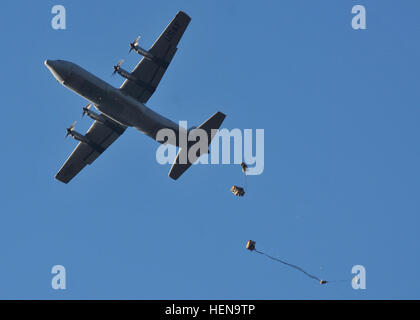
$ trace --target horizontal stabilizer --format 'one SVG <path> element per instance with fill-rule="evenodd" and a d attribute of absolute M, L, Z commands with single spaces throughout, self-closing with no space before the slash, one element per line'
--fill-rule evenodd
<path fill-rule="evenodd" d="M 172 179 L 177 180 L 192 164 L 188 158 L 188 148 L 180 148 L 178 152 L 177 156 L 171 168 L 169 175 Z M 203 130 L 207 133 L 208 141 L 209 146 L 214 136 L 211 130 L 219 129 L 226 116 L 222 112 L 218 112 L 215 114 L 197 128 Z M 188 159 L 186 163 L 180 163 L 180 159 Z"/>

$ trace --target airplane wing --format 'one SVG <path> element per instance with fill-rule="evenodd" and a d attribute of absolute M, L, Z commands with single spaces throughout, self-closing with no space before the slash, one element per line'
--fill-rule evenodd
<path fill-rule="evenodd" d="M 103 152 L 127 129 L 101 113 L 102 122 L 94 121 L 94 122 L 85 135 L 92 143 L 92 145 L 82 142 L 80 142 L 56 175 L 55 178 L 63 183 L 67 183 L 73 179 L 87 164 L 90 164 Z"/>
<path fill-rule="evenodd" d="M 134 69 L 132 75 L 139 81 L 135 82 L 129 80 L 125 80 L 120 89 L 125 93 L 143 103 L 147 102 L 156 89 L 175 53 L 179 42 L 191 19 L 186 13 L 180 11 L 166 28 L 153 45 L 148 52 L 157 58 L 153 61 L 144 57 L 142 59 Z"/>

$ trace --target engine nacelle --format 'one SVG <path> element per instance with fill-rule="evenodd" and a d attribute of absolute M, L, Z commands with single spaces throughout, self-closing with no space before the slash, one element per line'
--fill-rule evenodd
<path fill-rule="evenodd" d="M 102 122 L 101 119 L 100 115 L 97 113 L 89 109 L 91 108 L 88 107 L 84 107 L 83 110 L 83 115 L 86 114 L 92 119 L 96 121 Z"/>
<path fill-rule="evenodd" d="M 72 136 L 74 139 L 79 141 L 85 143 L 89 144 L 90 140 L 84 135 L 80 133 L 73 129 L 71 130 L 70 130 L 68 134 Z"/>
<path fill-rule="evenodd" d="M 99 114 L 93 111 L 88 107 L 84 107 L 83 110 L 83 114 L 87 114 L 89 117 L 98 122 L 109 128 L 115 132 L 120 135 L 124 132 L 125 128 L 123 125 L 118 125 L 111 121 L 106 117 L 102 114 Z"/>
<path fill-rule="evenodd" d="M 74 139 L 79 141 L 88 145 L 97 152 L 100 153 L 104 152 L 105 149 L 99 145 L 91 141 L 90 139 L 78 132 L 73 129 L 69 133 Z"/>
<path fill-rule="evenodd" d="M 133 48 L 137 53 L 143 56 L 147 59 L 155 63 L 160 65 L 165 68 L 167 68 L 169 64 L 169 63 L 153 55 L 148 51 L 142 48 L 137 45 L 133 46 Z"/>
<path fill-rule="evenodd" d="M 118 70 L 116 70 L 117 73 L 123 77 L 129 80 L 134 81 L 137 79 L 129 73 L 129 72 L 122 68 L 118 68 Z"/>
<path fill-rule="evenodd" d="M 143 81 L 138 79 L 132 74 L 128 72 L 128 71 L 121 68 L 118 68 L 116 71 L 117 73 L 128 80 L 138 84 L 140 86 L 144 88 L 148 91 L 153 94 L 156 89 L 156 87 L 152 86 L 149 84 Z"/>
<path fill-rule="evenodd" d="M 154 56 L 148 51 L 144 49 L 137 45 L 136 44 L 133 48 L 137 53 L 143 56 L 148 59 L 153 60 L 154 58 Z"/>

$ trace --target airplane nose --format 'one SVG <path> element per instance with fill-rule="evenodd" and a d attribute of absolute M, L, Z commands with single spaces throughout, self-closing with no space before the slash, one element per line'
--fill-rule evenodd
<path fill-rule="evenodd" d="M 55 70 L 60 68 L 60 62 L 59 64 L 57 60 L 50 60 L 48 59 L 44 61 L 44 65 L 49 69 L 51 70 Z"/>
<path fill-rule="evenodd" d="M 44 61 L 45 66 L 46 66 L 55 78 L 55 79 L 61 83 L 64 83 L 65 78 L 68 76 L 69 72 L 68 68 L 64 62 L 57 60 L 48 60 L 48 59 Z"/>

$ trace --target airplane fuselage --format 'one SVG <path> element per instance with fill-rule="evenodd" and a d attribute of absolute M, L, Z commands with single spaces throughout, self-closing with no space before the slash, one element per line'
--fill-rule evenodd
<path fill-rule="evenodd" d="M 156 140 L 156 135 L 159 130 L 167 128 L 173 130 L 178 138 L 179 134 L 179 127 L 177 124 L 152 110 L 140 102 L 130 96 L 123 93 L 120 89 L 116 88 L 77 65 L 71 62 L 60 60 L 46 60 L 45 64 L 57 80 L 63 85 L 89 101 L 102 113 L 124 126 L 133 127 L 152 138 Z"/>

